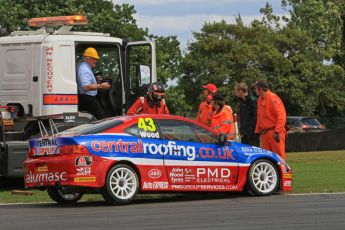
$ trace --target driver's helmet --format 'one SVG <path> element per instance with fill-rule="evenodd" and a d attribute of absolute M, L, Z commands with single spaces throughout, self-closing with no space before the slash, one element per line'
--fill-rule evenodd
<path fill-rule="evenodd" d="M 156 104 L 160 103 L 163 98 L 164 98 L 165 94 L 165 89 L 164 85 L 160 82 L 154 82 L 149 86 L 147 94 L 150 99 Z"/>

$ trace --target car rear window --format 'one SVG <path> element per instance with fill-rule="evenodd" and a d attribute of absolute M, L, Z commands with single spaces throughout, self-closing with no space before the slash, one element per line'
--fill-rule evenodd
<path fill-rule="evenodd" d="M 301 119 L 301 122 L 306 125 L 310 125 L 315 126 L 321 125 L 320 124 L 317 119 L 313 118 L 305 118 Z"/>
<path fill-rule="evenodd" d="M 75 135 L 90 134 L 95 134 L 100 133 L 106 130 L 122 124 L 123 124 L 123 121 L 117 120 L 112 118 L 112 119 L 103 120 L 94 122 L 89 124 L 85 124 L 68 129 L 62 132 L 60 132 L 60 135 L 71 135 L 71 134 Z"/>

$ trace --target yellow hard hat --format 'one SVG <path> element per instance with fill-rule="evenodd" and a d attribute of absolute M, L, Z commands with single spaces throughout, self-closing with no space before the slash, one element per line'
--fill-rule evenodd
<path fill-rule="evenodd" d="M 83 55 L 84 56 L 91 57 L 96 59 L 100 59 L 100 57 L 99 57 L 97 52 L 95 48 L 91 47 L 90 47 L 86 49 Z"/>

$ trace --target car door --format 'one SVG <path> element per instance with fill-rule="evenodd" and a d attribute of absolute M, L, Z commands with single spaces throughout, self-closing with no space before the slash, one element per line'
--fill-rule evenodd
<path fill-rule="evenodd" d="M 209 185 L 229 185 L 236 184 L 238 172 L 238 165 L 235 154 L 229 142 L 225 145 L 218 144 L 218 137 L 209 131 L 195 124 L 180 120 L 168 119 L 156 119 L 162 134 L 163 145 L 166 146 L 163 153 L 163 161 L 169 181 L 172 185 L 186 185 L 177 188 L 199 190 L 214 190 L 214 188 L 225 188 L 228 186 L 219 186 L 213 187 Z"/>
<path fill-rule="evenodd" d="M 141 189 L 144 190 L 155 191 L 164 190 L 168 189 L 168 180 L 165 168 L 163 163 L 162 144 L 161 135 L 153 119 L 149 117 L 140 117 L 136 122 L 125 129 L 125 132 L 135 137 L 139 147 L 138 150 L 139 154 L 136 155 L 134 160 L 132 159 L 135 163 L 138 168 L 140 172 L 141 185 Z"/>

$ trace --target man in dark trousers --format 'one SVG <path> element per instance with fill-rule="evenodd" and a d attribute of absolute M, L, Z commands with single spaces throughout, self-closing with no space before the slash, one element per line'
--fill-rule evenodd
<path fill-rule="evenodd" d="M 242 82 L 243 83 L 236 83 L 235 88 L 235 93 L 239 100 L 239 117 L 240 123 L 239 127 L 241 138 L 241 142 L 245 144 L 257 146 L 259 145 L 258 139 L 256 134 L 254 133 L 256 125 L 257 117 L 257 102 L 253 99 L 250 97 L 247 84 Z"/>
<path fill-rule="evenodd" d="M 83 55 L 85 60 L 79 64 L 77 68 L 77 75 L 78 95 L 79 109 L 87 111 L 93 115 L 98 119 L 102 119 L 106 117 L 106 114 L 103 108 L 99 102 L 96 97 L 99 89 L 103 89 L 108 90 L 110 87 L 110 83 L 106 82 L 99 84 L 97 83 L 96 78 L 92 70 L 92 68 L 96 67 L 97 62 L 100 58 L 97 52 L 93 47 L 88 47 L 85 51 Z"/>

